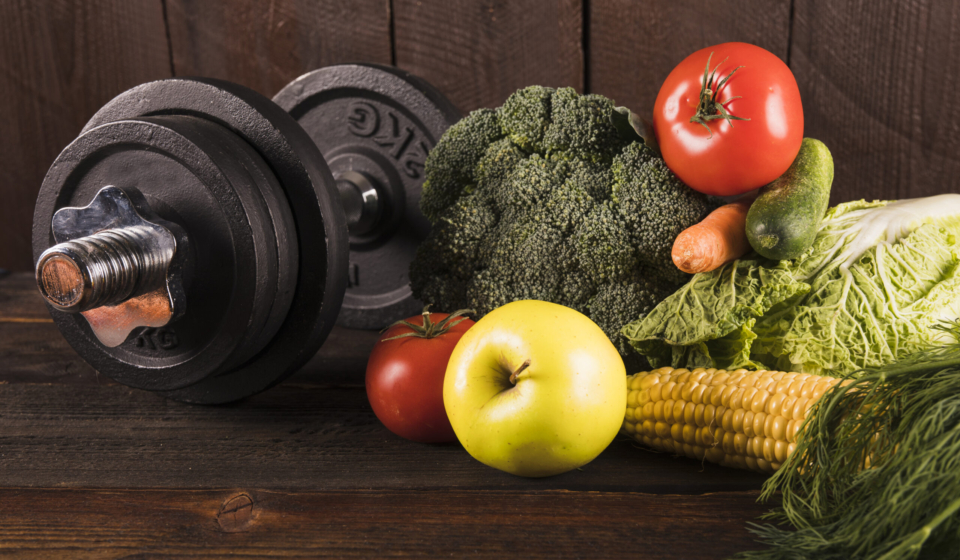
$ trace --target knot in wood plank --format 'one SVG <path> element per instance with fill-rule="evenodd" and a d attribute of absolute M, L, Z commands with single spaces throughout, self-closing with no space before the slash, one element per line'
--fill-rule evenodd
<path fill-rule="evenodd" d="M 217 514 L 217 521 L 221 531 L 230 533 L 246 531 L 255 521 L 255 503 L 252 497 L 245 493 L 240 493 L 225 500 L 221 506 Z"/>

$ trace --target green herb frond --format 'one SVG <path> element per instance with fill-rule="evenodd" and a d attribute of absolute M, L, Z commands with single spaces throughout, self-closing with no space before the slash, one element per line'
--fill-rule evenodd
<path fill-rule="evenodd" d="M 762 500 L 781 492 L 782 504 L 765 518 L 794 526 L 796 531 L 773 525 L 754 525 L 752 530 L 769 549 L 742 553 L 740 559 L 873 559 L 960 558 L 960 362 L 960 344 L 951 344 L 916 354 L 889 366 L 850 373 L 843 382 L 824 394 L 799 432 L 797 449 L 764 486 Z M 960 322 L 943 326 L 959 340 Z"/>

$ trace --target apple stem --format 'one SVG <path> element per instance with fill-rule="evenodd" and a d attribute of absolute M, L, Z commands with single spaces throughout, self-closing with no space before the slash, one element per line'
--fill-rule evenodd
<path fill-rule="evenodd" d="M 530 366 L 530 359 L 526 359 L 511 375 L 509 380 L 511 384 L 515 385 L 518 375 Z"/>

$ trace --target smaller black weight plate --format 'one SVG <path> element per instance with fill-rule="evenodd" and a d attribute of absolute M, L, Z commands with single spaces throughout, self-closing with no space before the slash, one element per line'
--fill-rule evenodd
<path fill-rule="evenodd" d="M 461 117 L 459 111 L 437 90 L 418 77 L 392 67 L 364 64 L 347 64 L 327 67 L 304 75 L 289 84 L 274 97 L 275 102 L 290 113 L 307 132 L 322 152 L 336 179 L 348 172 L 359 172 L 377 183 L 382 211 L 377 225 L 370 233 L 350 235 L 350 258 L 347 287 L 338 321 L 342 326 L 369 329 L 382 328 L 397 320 L 421 312 L 422 304 L 414 299 L 409 285 L 408 270 L 418 245 L 428 234 L 430 226 L 419 210 L 426 156 L 445 131 Z"/>
<path fill-rule="evenodd" d="M 233 369 L 212 375 L 184 388 L 162 392 L 165 396 L 186 402 L 217 403 L 233 401 L 263 390 L 279 382 L 308 361 L 324 341 L 335 321 L 345 288 L 348 245 L 346 224 L 333 179 L 315 144 L 288 114 L 266 98 L 242 86 L 218 80 L 174 78 L 143 84 L 120 95 L 101 109 L 85 127 L 84 132 L 114 121 L 145 117 L 190 116 L 211 121 L 228 129 L 238 136 L 262 157 L 283 191 L 279 196 L 285 199 L 293 213 L 298 241 L 296 287 L 286 316 L 275 335 L 257 355 Z M 42 217 L 55 210 L 56 194 L 50 189 L 41 191 L 35 216 L 34 249 L 37 255 L 46 248 L 49 234 L 44 228 Z M 189 310 L 182 321 L 191 321 Z"/>

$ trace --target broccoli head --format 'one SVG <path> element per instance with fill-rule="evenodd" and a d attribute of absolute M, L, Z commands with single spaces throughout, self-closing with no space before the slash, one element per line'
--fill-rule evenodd
<path fill-rule="evenodd" d="M 477 110 L 449 129 L 428 157 L 420 207 L 433 226 L 411 265 L 410 278 L 415 297 L 443 309 L 473 308 L 481 316 L 504 304 L 521 299 L 538 299 L 563 304 L 587 315 L 602 328 L 630 365 L 637 365 L 637 356 L 619 332 L 623 326 L 643 315 L 689 279 L 671 263 L 672 242 L 682 230 L 699 221 L 716 206 L 714 201 L 682 184 L 655 153 L 635 137 L 617 130 L 613 101 L 598 95 L 580 95 L 570 88 L 556 89 L 534 86 L 516 92 L 497 110 Z"/>

